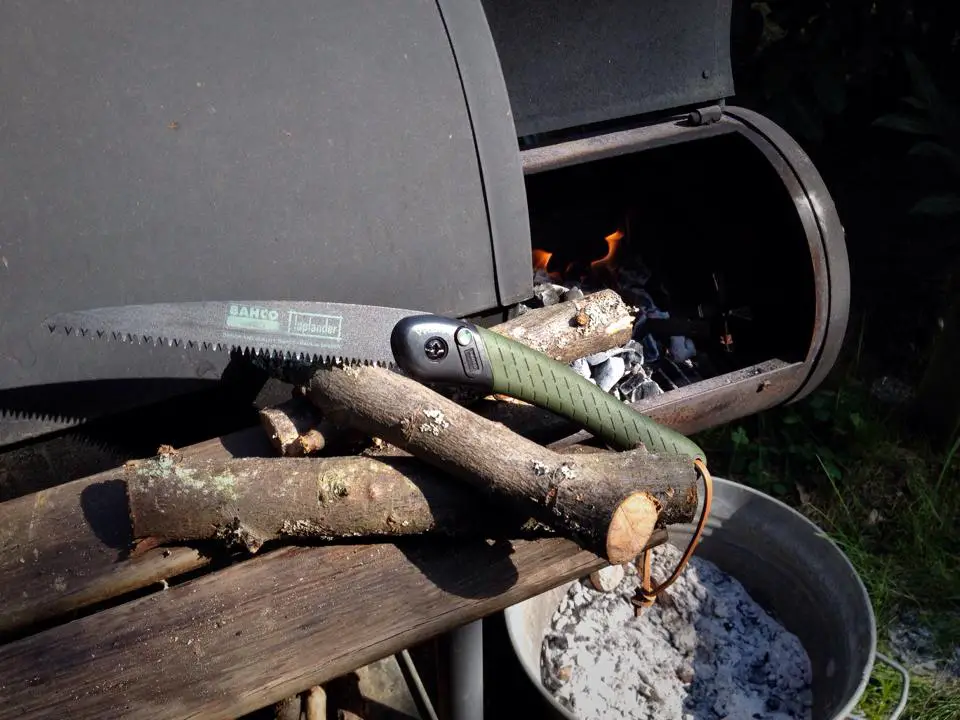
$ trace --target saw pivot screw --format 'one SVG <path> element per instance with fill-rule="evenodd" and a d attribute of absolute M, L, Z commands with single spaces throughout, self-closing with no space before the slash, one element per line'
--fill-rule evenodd
<path fill-rule="evenodd" d="M 440 337 L 430 337 L 424 344 L 424 351 L 427 358 L 432 361 L 439 361 L 446 357 L 448 353 L 448 346 L 445 340 Z"/>

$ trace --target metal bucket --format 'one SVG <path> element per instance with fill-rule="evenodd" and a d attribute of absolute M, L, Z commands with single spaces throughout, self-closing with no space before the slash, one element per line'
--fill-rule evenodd
<path fill-rule="evenodd" d="M 800 639 L 811 660 L 813 673 L 813 719 L 819 720 L 847 718 L 855 708 L 868 683 L 876 659 L 888 662 L 901 672 L 904 681 L 901 700 L 892 717 L 899 717 L 905 706 L 910 681 L 901 667 L 876 652 L 876 621 L 867 591 L 847 557 L 818 527 L 789 506 L 761 492 L 721 478 L 713 478 L 714 495 L 711 515 L 696 553 L 739 580 L 752 597 Z M 507 608 L 504 613 L 509 643 L 528 677 L 557 716 L 574 720 L 577 718 L 559 704 L 542 685 L 540 671 L 541 644 L 554 611 L 571 584 L 567 584 Z M 669 542 L 682 550 L 691 539 L 694 526 L 678 525 L 670 529 Z"/>

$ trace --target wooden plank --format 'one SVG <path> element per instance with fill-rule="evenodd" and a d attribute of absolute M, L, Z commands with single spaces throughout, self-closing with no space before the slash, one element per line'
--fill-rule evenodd
<path fill-rule="evenodd" d="M 0 622 L 0 638 L 28 624 L 45 621 L 77 608 L 90 605 L 206 565 L 210 559 L 193 548 L 155 549 L 134 560 L 125 560 L 132 538 L 125 492 L 117 469 L 107 472 L 70 482 L 0 504 Z M 184 449 L 184 455 L 196 459 L 250 456 L 268 457 L 276 454 L 261 428 L 257 426 Z"/>
<path fill-rule="evenodd" d="M 131 602 L 95 614 L 0 647 L 0 718 L 136 718 L 143 720 L 237 717 L 551 588 L 603 566 L 604 561 L 561 537 L 491 546 L 482 542 L 426 542 L 418 538 L 405 543 L 282 549 Z"/>

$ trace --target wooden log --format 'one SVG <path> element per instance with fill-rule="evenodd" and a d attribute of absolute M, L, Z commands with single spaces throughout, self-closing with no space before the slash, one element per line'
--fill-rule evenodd
<path fill-rule="evenodd" d="M 124 473 L 134 539 L 150 538 L 160 544 L 215 539 L 231 545 L 239 544 L 254 554 L 265 543 L 272 541 L 374 537 L 388 538 L 431 533 L 480 537 L 519 536 L 545 528 L 522 514 L 491 502 L 472 488 L 452 480 L 445 473 L 414 457 L 248 458 L 189 460 L 174 452 L 165 452 L 155 457 L 125 464 Z"/>
<path fill-rule="evenodd" d="M 326 443 L 324 433 L 313 430 L 322 420 L 322 416 L 318 409 L 302 397 L 295 397 L 277 405 L 263 408 L 259 412 L 259 419 L 273 446 L 281 456 L 301 456 L 322 450 Z"/>
<path fill-rule="evenodd" d="M 626 304 L 614 290 L 602 290 L 581 298 L 542 308 L 535 308 L 515 318 L 489 328 L 495 332 L 541 351 L 562 362 L 571 362 L 575 359 L 623 345 L 631 338 L 636 310 Z M 300 456 L 320 453 L 333 443 L 341 447 L 359 448 L 359 439 L 325 418 L 318 407 L 298 395 L 286 402 L 261 410 L 259 419 L 277 451 L 283 456 Z M 514 399 L 497 396 L 478 398 L 467 388 L 456 396 L 479 414 L 502 423 L 538 442 L 543 438 L 556 437 L 571 427 L 568 420 Z"/>
<path fill-rule="evenodd" d="M 579 358 L 626 344 L 631 339 L 637 310 L 626 304 L 614 290 L 604 289 L 577 300 L 567 301 L 543 308 L 534 309 L 490 329 L 511 339 L 540 351 L 561 362 L 571 362 Z"/>
<path fill-rule="evenodd" d="M 359 452 L 369 445 L 369 439 L 362 434 L 347 428 L 342 428 L 324 418 L 319 409 L 300 394 L 284 402 L 264 408 L 259 413 L 260 423 L 278 454 L 287 457 L 300 457 L 321 454 L 351 454 Z"/>
<path fill-rule="evenodd" d="M 302 699 L 300 695 L 295 695 L 275 704 L 273 710 L 273 720 L 301 720 L 301 715 Z"/>
<path fill-rule="evenodd" d="M 327 698 L 325 689 L 321 686 L 317 685 L 308 689 L 304 694 L 303 700 L 304 720 L 326 720 L 327 716 Z"/>
<path fill-rule="evenodd" d="M 606 561 L 563 537 L 489 544 L 479 541 L 421 542 L 412 537 L 401 544 L 347 545 L 281 548 L 166 590 L 63 624 L 0 647 L 0 720 L 50 718 L 136 720 L 227 720 L 270 706 L 302 691 L 572 580 L 603 566 Z"/>
<path fill-rule="evenodd" d="M 210 565 L 215 548 L 202 543 L 199 547 L 159 547 L 130 558 L 128 552 L 134 540 L 127 497 L 123 489 L 125 473 L 119 469 L 68 483 L 0 504 L 0 597 L 0 639 L 7 639 L 37 625 Z M 180 450 L 185 462 L 233 458 L 276 458 L 261 427 L 253 427 Z M 662 543 L 666 536 L 659 532 L 651 541 L 651 545 Z M 218 559 L 231 560 L 221 552 Z M 270 494 L 268 484 L 262 490 Z M 401 453 L 394 447 L 390 452 Z"/>
<path fill-rule="evenodd" d="M 134 539 L 161 544 L 214 539 L 242 546 L 253 554 L 269 541 L 371 537 L 386 538 L 425 534 L 485 537 L 527 537 L 551 532 L 528 515 L 503 506 L 415 457 L 250 458 L 187 460 L 173 451 L 125 465 L 124 475 Z M 660 500 L 662 525 L 688 520 L 696 501 L 696 487 L 677 483 L 669 496 L 659 487 L 651 489 Z M 586 461 L 601 468 L 629 468 L 629 457 L 604 452 Z"/>
<path fill-rule="evenodd" d="M 53 487 L 0 504 L 0 623 L 0 638 L 17 630 L 145 587 L 205 566 L 211 562 L 211 556 L 191 547 L 154 549 L 133 559 L 127 557 L 133 539 L 121 468 Z M 250 457 L 273 457 L 274 453 L 260 427 L 253 427 L 183 449 L 183 455 L 189 459 L 224 458 L 236 455 Z"/>
<path fill-rule="evenodd" d="M 334 367 L 316 370 L 307 388 L 307 396 L 337 423 L 354 427 L 398 446 L 484 492 L 509 501 L 556 530 L 616 564 L 634 559 L 648 542 L 655 527 L 664 525 L 659 511 L 670 504 L 681 488 L 695 487 L 696 468 L 681 456 L 655 455 L 644 449 L 586 455 L 574 458 L 556 453 L 476 414 L 407 377 L 380 367 Z M 684 495 L 676 521 L 689 521 L 696 509 L 696 492 Z"/>

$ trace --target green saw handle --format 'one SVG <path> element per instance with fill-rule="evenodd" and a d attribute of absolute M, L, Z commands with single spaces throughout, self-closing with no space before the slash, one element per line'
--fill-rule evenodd
<path fill-rule="evenodd" d="M 641 443 L 652 452 L 682 454 L 707 462 L 704 451 L 689 438 L 643 415 L 581 376 L 571 368 L 529 347 L 486 329 L 464 321 L 433 315 L 408 317 L 398 323 L 392 334 L 391 343 L 395 358 L 403 370 L 420 382 L 456 383 L 510 396 L 554 412 L 578 424 L 617 449 L 624 450 L 636 447 Z"/>

